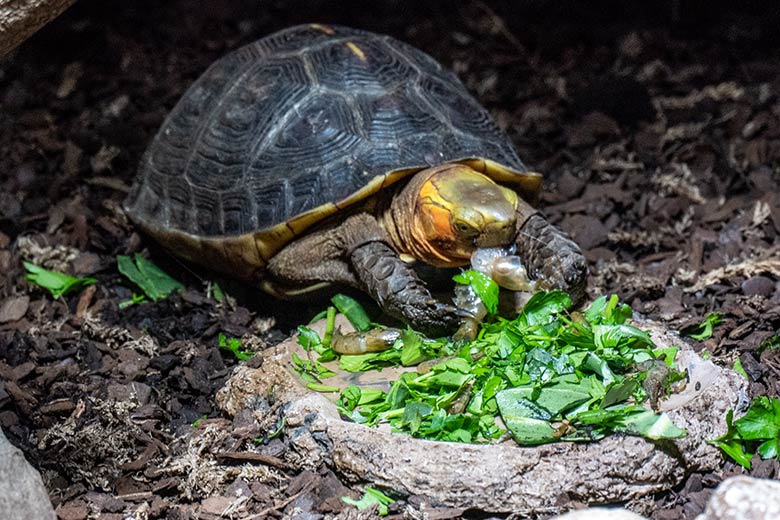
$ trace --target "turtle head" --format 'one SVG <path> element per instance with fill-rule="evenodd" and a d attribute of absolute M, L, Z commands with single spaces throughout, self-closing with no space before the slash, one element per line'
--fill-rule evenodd
<path fill-rule="evenodd" d="M 499 185 L 486 176 L 464 165 L 454 164 L 436 170 L 422 183 L 418 192 L 414 218 L 415 238 L 425 243 L 421 249 L 426 252 L 421 259 L 434 265 L 447 266 L 461 265 L 467 263 L 475 249 L 505 246 L 514 238 L 518 197 L 514 191 Z"/>

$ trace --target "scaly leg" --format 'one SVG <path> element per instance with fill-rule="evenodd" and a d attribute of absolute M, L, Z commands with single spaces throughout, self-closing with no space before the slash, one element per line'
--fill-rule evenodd
<path fill-rule="evenodd" d="M 588 272 L 587 263 L 578 245 L 562 231 L 548 222 L 543 216 L 529 205 L 521 200 L 517 212 L 517 223 L 518 229 L 515 241 L 518 255 L 523 261 L 531 278 L 536 279 L 543 289 L 560 289 L 570 294 L 573 304 L 578 304 L 584 299 Z"/>
<path fill-rule="evenodd" d="M 363 290 L 372 296 L 386 313 L 407 323 L 417 330 L 432 336 L 444 335 L 457 329 L 460 321 L 456 308 L 436 301 L 410 265 L 405 263 L 389 245 L 384 231 L 373 216 L 362 213 L 350 217 L 337 226 L 301 237 L 288 245 L 273 257 L 267 266 L 270 277 L 266 285 L 272 292 L 283 294 L 286 288 L 297 288 L 315 285 L 324 282 L 343 283 Z"/>

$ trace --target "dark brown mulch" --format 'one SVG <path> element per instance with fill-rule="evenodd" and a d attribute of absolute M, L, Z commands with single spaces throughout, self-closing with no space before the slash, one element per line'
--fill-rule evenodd
<path fill-rule="evenodd" d="M 509 2 L 384 2 L 366 3 L 212 1 L 202 6 L 183 1 L 111 3 L 84 0 L 0 65 L 0 426 L 41 471 L 61 519 L 120 519 L 131 513 L 152 518 L 216 518 L 226 510 L 277 518 L 298 508 L 311 518 L 340 511 L 347 488 L 325 468 L 309 467 L 288 450 L 283 439 L 267 439 L 275 425 L 262 428 L 247 416 L 227 422 L 214 407 L 214 395 L 237 362 L 216 348 L 217 335 L 254 336 L 254 349 L 276 342 L 319 305 L 281 305 L 240 287 L 228 287 L 235 300 L 217 304 L 208 291 L 209 274 L 182 265 L 135 232 L 118 209 L 144 147 L 180 94 L 210 62 L 233 48 L 290 24 L 312 21 L 347 24 L 392 34 L 425 50 L 455 70 L 508 131 L 527 163 L 548 176 L 542 202 L 548 216 L 578 239 L 591 263 L 591 294 L 617 293 L 640 313 L 686 331 L 714 310 L 724 316 L 713 337 L 698 345 L 727 366 L 739 358 L 750 378 L 752 394 L 778 395 L 780 304 L 780 174 L 780 68 L 773 10 L 672 2 L 630 8 L 624 3 L 530 2 L 518 9 Z M 118 304 L 132 295 L 116 269 L 116 255 L 147 250 L 155 262 L 187 284 L 186 292 L 158 302 L 119 310 Z M 680 488 L 634 507 L 656 506 L 653 518 L 694 518 L 719 480 L 743 470 L 728 462 L 719 473 L 691 475 Z M 95 287 L 57 301 L 24 281 L 22 260 L 99 279 Z M 756 460 L 751 475 L 778 478 L 778 462 Z M 220 454 L 217 467 L 206 463 L 202 453 Z M 439 511 L 441 519 L 460 513 Z"/>

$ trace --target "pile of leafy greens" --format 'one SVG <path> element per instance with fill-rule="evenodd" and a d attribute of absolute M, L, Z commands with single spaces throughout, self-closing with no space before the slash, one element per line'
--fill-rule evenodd
<path fill-rule="evenodd" d="M 596 299 L 584 313 L 569 314 L 566 310 L 572 304 L 568 295 L 560 291 L 535 293 L 515 319 L 509 320 L 491 314 L 473 341 L 456 343 L 446 339 L 430 340 L 407 328 L 389 351 L 339 357 L 339 369 L 351 372 L 373 370 L 388 366 L 418 366 L 417 371 L 404 372 L 388 391 L 350 386 L 341 390 L 338 402 L 342 415 L 358 423 L 373 425 L 389 423 L 394 430 L 420 438 L 463 442 L 490 442 L 503 438 L 507 432 L 521 445 L 533 445 L 563 440 L 590 441 L 618 432 L 654 439 L 683 437 L 685 433 L 666 416 L 643 406 L 644 401 L 654 402 L 654 395 L 685 375 L 673 369 L 677 348 L 657 349 L 647 333 L 627 323 L 632 311 L 615 296 Z M 300 326 L 299 342 L 308 350 L 318 352 L 322 363 L 338 357 L 330 348 L 335 309 L 326 314 L 329 324 L 322 340 L 313 330 Z M 315 361 L 296 360 L 296 365 L 314 390 L 339 391 L 320 383 L 334 373 Z M 480 298 L 492 298 L 493 291 L 478 290 Z M 371 327 L 361 318 L 360 329 Z"/>

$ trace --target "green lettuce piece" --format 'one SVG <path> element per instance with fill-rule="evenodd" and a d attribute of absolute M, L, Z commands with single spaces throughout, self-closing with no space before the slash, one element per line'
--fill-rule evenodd
<path fill-rule="evenodd" d="M 571 298 L 565 292 L 556 290 L 548 292 L 541 291 L 534 294 L 525 305 L 522 311 L 516 320 L 522 327 L 526 327 L 535 325 L 548 323 L 572 305 Z"/>
<path fill-rule="evenodd" d="M 496 314 L 498 306 L 499 287 L 497 283 L 484 273 L 474 270 L 468 270 L 454 276 L 453 280 L 459 284 L 472 286 L 471 287 L 483 303 L 490 314 Z"/>
<path fill-rule="evenodd" d="M 87 277 L 81 278 L 71 276 L 60 272 L 47 270 L 34 264 L 27 262 L 23 262 L 23 265 L 27 271 L 25 278 L 30 282 L 49 291 L 54 298 L 57 299 L 71 292 L 79 290 L 86 286 L 97 283 L 96 279 Z"/>
<path fill-rule="evenodd" d="M 424 419 L 433 413 L 433 406 L 417 401 L 412 401 L 407 403 L 404 408 L 401 421 L 401 425 L 407 427 L 412 435 L 416 435 L 420 428 Z"/>
<path fill-rule="evenodd" d="M 733 363 L 732 368 L 733 370 L 744 378 L 748 380 L 749 380 L 748 374 L 746 372 L 739 358 L 736 358 L 734 362 Z"/>
<path fill-rule="evenodd" d="M 402 347 L 400 360 L 402 366 L 411 366 L 431 358 L 425 353 L 423 346 L 423 341 L 419 334 L 418 334 L 410 328 L 406 328 L 401 334 L 401 341 Z"/>
<path fill-rule="evenodd" d="M 708 314 L 702 323 L 697 328 L 700 332 L 687 334 L 688 336 L 698 341 L 703 341 L 712 337 L 714 326 L 722 322 L 722 314 L 715 312 Z"/>
<path fill-rule="evenodd" d="M 628 325 L 621 324 L 617 325 L 594 325 L 592 329 L 594 336 L 595 345 L 599 348 L 614 348 L 628 346 L 633 344 L 639 342 L 649 347 L 654 347 L 654 343 L 647 333 L 635 327 Z"/>
<path fill-rule="evenodd" d="M 363 306 L 355 299 L 343 294 L 336 294 L 331 299 L 331 301 L 338 311 L 343 314 L 357 331 L 368 331 L 371 327 L 371 321 Z"/>
<path fill-rule="evenodd" d="M 121 255 L 117 256 L 117 264 L 119 272 L 126 276 L 129 280 L 139 287 L 148 298 L 154 301 L 164 298 L 175 291 L 182 291 L 184 286 L 141 255 L 136 253 L 133 260 L 129 256 Z"/>
<path fill-rule="evenodd" d="M 220 349 L 226 350 L 232 352 L 236 359 L 240 361 L 247 361 L 253 357 L 254 353 L 249 351 L 242 350 L 242 343 L 241 339 L 232 337 L 228 339 L 224 334 L 220 333 L 218 337 L 218 345 Z"/>
<path fill-rule="evenodd" d="M 495 396 L 502 419 L 517 443 L 523 445 L 536 445 L 556 441 L 555 430 L 550 423 L 551 414 L 526 398 L 521 397 L 504 390 Z"/>
<path fill-rule="evenodd" d="M 496 397 L 499 402 L 499 409 L 504 402 L 506 406 L 514 401 L 528 400 L 545 410 L 552 417 L 561 415 L 565 411 L 593 398 L 589 391 L 579 384 L 561 383 L 556 383 L 537 388 L 532 386 L 516 387 L 501 391 Z"/>
<path fill-rule="evenodd" d="M 592 324 L 621 325 L 631 318 L 633 313 L 631 307 L 626 304 L 620 304 L 617 295 L 611 295 L 609 298 L 605 295 L 596 299 L 586 310 L 584 314 L 587 321 Z"/>
<path fill-rule="evenodd" d="M 734 424 L 737 432 L 742 440 L 751 441 L 755 440 L 776 439 L 780 438 L 780 401 L 776 398 L 772 398 L 761 396 L 754 400 L 750 407 L 744 416 L 738 419 Z"/>
<path fill-rule="evenodd" d="M 677 438 L 683 437 L 688 433 L 683 429 L 677 427 L 665 413 L 658 414 L 649 409 L 629 414 L 621 420 L 621 425 L 614 428 L 616 430 L 654 440 Z"/>
<path fill-rule="evenodd" d="M 345 503 L 355 506 L 360 510 L 366 509 L 378 503 L 379 514 L 385 517 L 388 513 L 388 506 L 396 501 L 374 488 L 366 486 L 364 489 L 364 494 L 362 498 L 357 501 L 346 496 L 340 498 Z"/>

